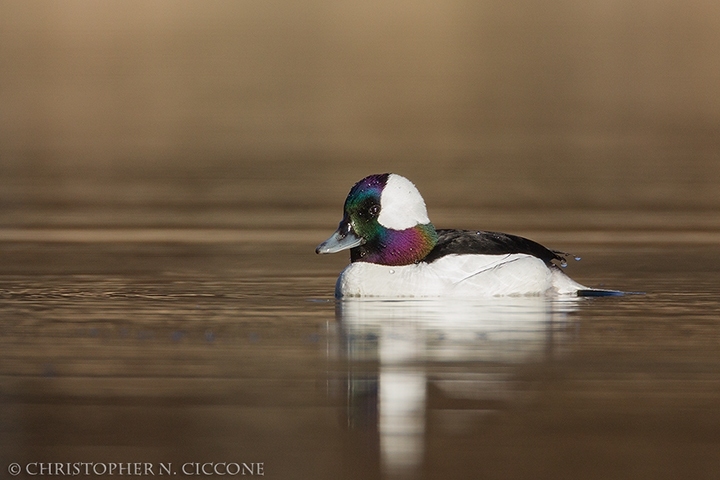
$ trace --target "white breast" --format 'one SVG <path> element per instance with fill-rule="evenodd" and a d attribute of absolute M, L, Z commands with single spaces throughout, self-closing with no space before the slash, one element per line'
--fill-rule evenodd
<path fill-rule="evenodd" d="M 563 294 L 569 294 L 585 287 L 573 281 L 556 268 L 550 268 L 539 258 L 523 254 L 510 254 L 506 255 L 449 255 L 430 263 L 422 263 L 397 267 L 393 267 L 361 262 L 352 263 L 341 273 L 336 285 L 336 296 L 383 297 L 441 297 L 448 296 L 465 297 L 482 296 L 537 295 L 553 292 Z"/>

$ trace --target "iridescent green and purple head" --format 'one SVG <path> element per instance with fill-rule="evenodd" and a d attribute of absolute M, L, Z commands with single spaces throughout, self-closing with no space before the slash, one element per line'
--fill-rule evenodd
<path fill-rule="evenodd" d="M 316 253 L 333 253 L 350 248 L 352 262 L 360 261 L 391 266 L 409 265 L 423 260 L 437 243 L 437 235 L 434 226 L 430 223 L 424 201 L 414 184 L 400 175 L 386 173 L 368 176 L 354 185 L 347 197 L 344 207 L 344 216 L 336 232 L 327 240 L 317 247 Z"/>

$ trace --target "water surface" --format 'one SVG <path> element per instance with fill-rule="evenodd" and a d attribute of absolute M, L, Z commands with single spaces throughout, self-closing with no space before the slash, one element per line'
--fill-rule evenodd
<path fill-rule="evenodd" d="M 3 464 L 47 461 L 72 462 L 263 462 L 267 478 L 716 478 L 720 473 L 720 334 L 717 275 L 720 263 L 715 246 L 698 243 L 572 244 L 572 251 L 584 259 L 570 264 L 567 272 L 583 283 L 646 294 L 565 302 L 534 298 L 452 301 L 334 301 L 332 294 L 335 278 L 346 259 L 315 256 L 311 241 L 278 242 L 270 235 L 266 241 L 172 242 L 160 241 L 4 242 L 0 336 L 0 459 Z"/>

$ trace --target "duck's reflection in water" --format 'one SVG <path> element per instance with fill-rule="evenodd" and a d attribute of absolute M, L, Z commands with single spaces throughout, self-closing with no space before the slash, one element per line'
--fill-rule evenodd
<path fill-rule="evenodd" d="M 577 307 L 576 300 L 541 297 L 504 297 L 484 299 L 466 299 L 381 300 L 353 299 L 337 301 L 337 334 L 330 336 L 339 342 L 329 353 L 347 362 L 347 376 L 342 383 L 347 394 L 347 421 L 350 428 L 376 429 L 379 442 L 380 466 L 386 476 L 405 476 L 417 471 L 423 461 L 427 419 L 431 413 L 450 429 L 460 428 L 476 419 L 479 413 L 494 410 L 513 399 L 513 368 L 518 364 L 541 361 L 560 355 L 569 331 L 567 314 Z M 432 409 L 428 408 L 428 393 L 431 388 L 442 401 Z"/>

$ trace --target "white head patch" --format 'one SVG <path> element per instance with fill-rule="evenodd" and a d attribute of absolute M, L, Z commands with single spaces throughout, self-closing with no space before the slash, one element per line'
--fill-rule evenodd
<path fill-rule="evenodd" d="M 385 227 L 397 230 L 402 230 L 413 227 L 419 224 L 425 224 L 430 223 L 427 213 L 425 202 L 414 184 L 406 178 L 396 174 L 390 174 L 381 195 L 381 208 L 378 222 Z"/>

